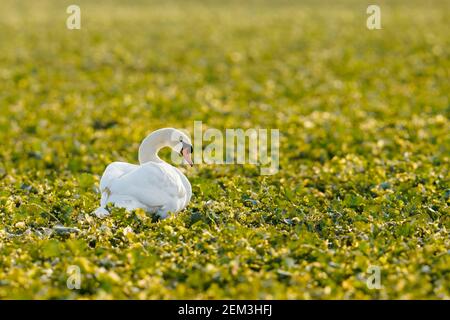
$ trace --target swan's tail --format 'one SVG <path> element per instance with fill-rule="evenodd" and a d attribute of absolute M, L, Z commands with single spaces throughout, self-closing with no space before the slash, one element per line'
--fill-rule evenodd
<path fill-rule="evenodd" d="M 167 212 L 173 210 L 162 205 L 152 206 L 148 206 L 142 203 L 135 198 L 131 196 L 127 195 L 123 195 L 111 194 L 110 188 L 105 187 L 102 192 L 100 207 L 95 210 L 94 213 L 98 218 L 103 218 L 111 214 L 106 208 L 106 205 L 109 203 L 115 204 L 113 205 L 118 208 L 123 208 L 129 211 L 137 209 L 142 209 L 150 213 L 155 213 L 163 219 L 167 217 Z"/>
<path fill-rule="evenodd" d="M 107 202 L 108 204 L 108 199 L 111 193 L 110 189 L 107 187 L 103 189 L 100 203 L 100 207 L 95 210 L 94 213 L 98 218 L 103 218 L 109 215 L 110 214 L 108 210 L 106 208 Z"/>
<path fill-rule="evenodd" d="M 103 207 L 101 207 L 97 208 L 94 212 L 94 214 L 99 218 L 103 218 L 109 215 L 110 214 L 109 211 L 105 210 L 107 209 Z"/>

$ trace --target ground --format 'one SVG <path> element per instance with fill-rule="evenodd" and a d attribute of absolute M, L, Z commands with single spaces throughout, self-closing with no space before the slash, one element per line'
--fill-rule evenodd
<path fill-rule="evenodd" d="M 367 30 L 367 3 L 359 1 L 176 1 L 76 1 L 81 9 L 81 30 L 66 29 L 67 7 L 75 1 L 24 1 L 3 0 L 0 17 L 0 298 L 111 299 L 198 298 L 305 299 L 409 299 L 450 298 L 449 183 L 449 43 L 449 3 L 445 1 L 378 1 L 382 15 L 382 30 Z M 115 208 L 109 218 L 99 219 L 91 214 L 99 205 L 98 183 L 104 168 L 113 161 L 136 162 L 140 140 L 155 129 L 171 126 L 192 131 L 195 120 L 202 121 L 205 128 L 271 128 L 280 130 L 280 169 L 276 175 L 263 176 L 255 165 L 200 165 L 182 169 L 192 183 L 194 196 L 189 206 L 177 216 L 160 222 L 140 211 L 129 213 Z M 378 270 L 381 288 L 370 289 L 367 285 Z"/>

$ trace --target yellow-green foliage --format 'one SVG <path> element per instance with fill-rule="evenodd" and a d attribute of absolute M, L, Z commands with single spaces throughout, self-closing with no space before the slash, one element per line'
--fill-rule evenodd
<path fill-rule="evenodd" d="M 29 1 L 1 0 L 0 19 L 0 298 L 387 298 L 449 298 L 449 118 L 449 5 L 447 1 L 381 1 L 383 30 L 369 31 L 366 27 L 366 2 L 356 1 L 85 1 L 76 1 L 81 8 L 81 30 L 66 29 L 67 6 L 75 1 Z M 194 120 L 201 120 L 207 128 L 280 128 L 281 171 L 273 176 L 259 176 L 259 168 L 249 165 L 197 166 L 185 171 L 193 186 L 192 204 L 175 218 L 155 222 L 143 212 L 128 213 L 115 209 L 110 217 L 101 221 L 91 214 L 99 204 L 98 181 L 106 165 L 113 161 L 137 162 L 138 143 L 154 129 L 170 126 L 192 130 Z M 66 285 L 70 265 L 80 266 L 82 274 L 81 290 L 69 290 Z M 369 290 L 366 284 L 368 266 L 381 267 L 381 290 Z"/>

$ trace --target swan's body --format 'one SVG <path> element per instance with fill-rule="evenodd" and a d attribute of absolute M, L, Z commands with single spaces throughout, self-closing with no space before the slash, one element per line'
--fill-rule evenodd
<path fill-rule="evenodd" d="M 165 218 L 169 212 L 175 213 L 185 208 L 189 203 L 192 193 L 191 185 L 183 173 L 175 167 L 158 158 L 157 153 L 162 147 L 167 146 L 182 154 L 191 165 L 190 158 L 192 148 L 188 136 L 177 130 L 169 128 L 157 130 L 150 135 L 142 142 L 139 151 L 140 166 L 123 162 L 114 162 L 108 165 L 100 180 L 101 200 L 101 205 L 94 213 L 99 217 L 103 217 L 109 214 L 105 207 L 109 202 L 118 207 L 131 211 L 138 208 L 158 214 L 161 218 Z M 189 149 L 189 153 L 185 150 Z"/>

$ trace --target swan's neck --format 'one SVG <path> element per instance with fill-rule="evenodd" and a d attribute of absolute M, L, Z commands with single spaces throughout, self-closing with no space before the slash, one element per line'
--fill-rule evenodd
<path fill-rule="evenodd" d="M 160 163 L 165 161 L 159 158 L 158 153 L 160 149 L 164 147 L 171 146 L 171 142 L 170 138 L 171 134 L 171 130 L 167 129 L 161 129 L 154 132 L 145 138 L 142 142 L 139 148 L 139 163 L 143 164 L 150 161 Z"/>

